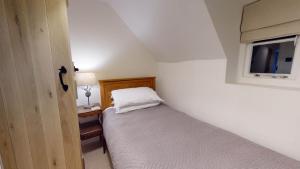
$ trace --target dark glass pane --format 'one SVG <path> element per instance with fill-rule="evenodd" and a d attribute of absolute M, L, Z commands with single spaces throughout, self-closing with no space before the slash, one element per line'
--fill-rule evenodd
<path fill-rule="evenodd" d="M 275 43 L 271 44 L 259 45 L 253 47 L 253 50 L 251 64 L 250 73 L 263 73 L 284 74 L 290 74 L 292 66 L 295 49 L 295 46 L 293 41 L 288 41 L 290 42 Z"/>

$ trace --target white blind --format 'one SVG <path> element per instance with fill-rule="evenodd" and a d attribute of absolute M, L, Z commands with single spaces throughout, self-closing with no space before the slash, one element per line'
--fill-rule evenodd
<path fill-rule="evenodd" d="M 300 0 L 261 0 L 244 7 L 243 20 L 242 19 L 241 32 L 242 32 L 241 39 L 242 42 L 252 42 L 257 40 L 261 40 L 265 39 L 291 35 L 300 34 Z"/>

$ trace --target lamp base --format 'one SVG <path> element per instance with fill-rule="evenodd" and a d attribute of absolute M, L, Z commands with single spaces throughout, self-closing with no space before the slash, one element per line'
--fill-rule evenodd
<path fill-rule="evenodd" d="M 90 104 L 92 105 L 84 105 L 83 108 L 86 109 L 90 109 L 95 106 L 93 105 L 95 104 Z"/>

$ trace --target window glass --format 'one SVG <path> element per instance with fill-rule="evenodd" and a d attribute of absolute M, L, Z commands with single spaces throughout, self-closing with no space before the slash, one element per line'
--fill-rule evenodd
<path fill-rule="evenodd" d="M 292 65 L 294 57 L 295 50 L 295 46 L 294 41 L 285 41 L 287 42 L 273 43 L 271 42 L 266 44 L 256 45 L 253 46 L 252 55 L 251 65 L 250 69 L 250 73 L 261 73 L 282 74 L 291 74 Z"/>

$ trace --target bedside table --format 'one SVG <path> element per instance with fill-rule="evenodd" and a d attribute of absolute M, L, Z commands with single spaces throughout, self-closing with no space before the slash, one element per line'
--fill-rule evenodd
<path fill-rule="evenodd" d="M 77 108 L 79 123 L 80 133 L 80 137 L 81 141 L 82 141 L 93 138 L 98 137 L 101 144 L 102 147 L 103 145 L 103 150 L 104 154 L 106 150 L 106 145 L 103 133 L 102 122 L 102 110 L 100 109 L 95 110 L 89 109 L 85 109 L 85 108 L 81 106 Z M 85 122 L 80 122 L 81 119 L 88 118 L 89 117 L 97 117 L 97 119 Z"/>

